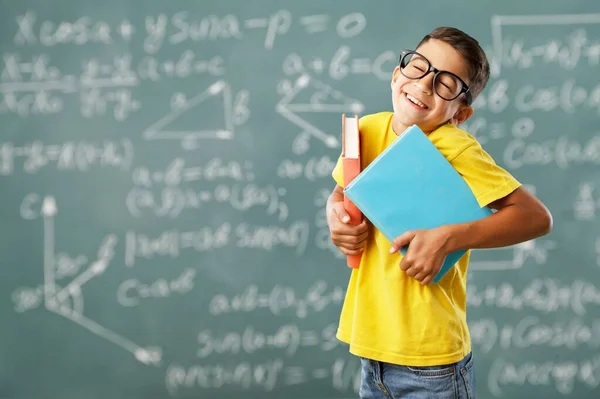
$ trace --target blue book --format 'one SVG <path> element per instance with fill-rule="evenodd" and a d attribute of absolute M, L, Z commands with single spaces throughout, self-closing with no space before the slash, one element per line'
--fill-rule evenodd
<path fill-rule="evenodd" d="M 489 216 L 493 212 L 487 207 L 480 207 L 471 189 L 462 177 L 422 131 L 418 126 L 413 125 L 405 131 L 344 188 L 344 192 L 378 230 L 391 242 L 396 237 L 409 230 L 434 228 L 442 225 L 474 221 Z M 456 262 L 465 254 L 467 250 L 458 250 L 449 254 L 433 281 L 437 283 Z M 402 254 L 406 254 L 407 247 L 399 249 Z"/>

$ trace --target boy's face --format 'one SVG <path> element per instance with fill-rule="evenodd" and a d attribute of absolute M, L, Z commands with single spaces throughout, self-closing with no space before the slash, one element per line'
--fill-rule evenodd
<path fill-rule="evenodd" d="M 421 78 L 415 80 L 405 77 L 397 66 L 394 71 L 391 84 L 394 115 L 393 127 L 395 132 L 399 134 L 411 125 L 416 124 L 425 132 L 430 132 L 449 121 L 457 125 L 463 122 L 471 116 L 474 108 L 466 105 L 464 94 L 451 101 L 445 100 L 435 93 L 433 86 L 434 71 Z M 415 50 L 428 60 L 432 66 L 439 70 L 451 72 L 457 75 L 468 85 L 468 67 L 461 54 L 450 45 L 440 40 L 431 39 Z M 412 100 L 416 100 L 417 104 Z"/>

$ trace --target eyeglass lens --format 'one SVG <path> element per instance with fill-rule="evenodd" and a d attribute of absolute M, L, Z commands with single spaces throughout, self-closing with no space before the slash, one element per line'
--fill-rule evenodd
<path fill-rule="evenodd" d="M 453 100 L 461 93 L 462 87 L 462 83 L 458 80 L 456 76 L 444 71 L 439 71 L 434 78 L 434 90 L 440 97 L 446 100 Z M 402 74 L 408 78 L 413 79 L 419 79 L 425 76 L 428 72 L 430 68 L 430 64 L 428 60 L 417 54 L 409 53 L 404 56 L 401 68 Z"/>

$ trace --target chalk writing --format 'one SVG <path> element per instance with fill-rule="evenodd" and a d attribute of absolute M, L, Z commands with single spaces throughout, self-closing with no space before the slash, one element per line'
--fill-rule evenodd
<path fill-rule="evenodd" d="M 83 45 L 89 43 L 97 43 L 108 44 L 112 42 L 110 27 L 105 21 L 94 21 L 89 17 L 82 17 L 78 18 L 74 21 L 63 21 L 56 23 L 46 20 L 42 21 L 38 23 L 36 13 L 30 10 L 24 14 L 17 17 L 18 31 L 14 38 L 14 42 L 19 45 L 40 43 L 45 46 L 54 46 L 58 44 L 70 44 Z"/>
<path fill-rule="evenodd" d="M 522 38 L 512 39 L 502 39 L 501 34 L 501 29 L 513 29 L 517 25 L 527 26 L 532 25 L 543 26 L 561 25 L 568 23 L 575 25 L 590 22 L 590 17 L 583 15 L 564 16 L 560 15 L 554 15 L 549 18 L 545 18 L 541 16 L 496 16 L 492 18 L 495 49 L 498 58 L 496 60 L 504 68 L 531 69 L 539 66 L 556 65 L 566 70 L 572 70 L 582 62 L 587 63 L 587 67 L 600 64 L 600 41 L 590 39 L 586 28 L 580 27 L 573 28 L 562 38 L 553 38 L 543 43 L 532 45 Z"/>
<path fill-rule="evenodd" d="M 331 173 L 335 165 L 335 161 L 328 156 L 323 156 L 318 158 L 312 157 L 305 163 L 286 159 L 282 160 L 277 169 L 277 176 L 283 179 L 288 179 L 293 180 L 303 178 L 309 181 L 315 181 L 318 179 L 331 178 Z"/>
<path fill-rule="evenodd" d="M 331 366 L 310 368 L 288 365 L 280 358 L 275 358 L 259 363 L 244 362 L 232 365 L 218 364 L 204 364 L 185 366 L 175 363 L 169 365 L 166 372 L 165 381 L 167 389 L 171 396 L 176 397 L 181 393 L 197 387 L 208 389 L 216 389 L 229 387 L 246 390 L 253 388 L 258 388 L 265 392 L 270 392 L 278 386 L 290 386 L 315 381 L 329 379 L 332 387 L 338 391 L 346 391 L 350 388 L 357 394 L 360 382 L 360 369 L 355 363 L 350 363 L 342 359 L 336 359 Z"/>
<path fill-rule="evenodd" d="M 548 278 L 535 278 L 530 282 L 519 292 L 509 283 L 494 285 L 489 284 L 484 287 L 469 285 L 467 299 L 468 305 L 474 307 L 486 306 L 523 311 L 531 309 L 545 313 L 566 309 L 579 316 L 586 315 L 588 307 L 600 307 L 600 290 L 592 282 L 581 280 L 575 280 L 570 283 L 565 281 Z"/>
<path fill-rule="evenodd" d="M 579 187 L 579 191 L 576 199 L 574 203 L 574 215 L 577 220 L 589 220 L 587 221 L 595 220 L 597 211 L 600 210 L 600 195 L 597 199 L 594 191 L 595 187 L 589 183 L 582 183 Z"/>
<path fill-rule="evenodd" d="M 69 141 L 59 144 L 46 144 L 41 141 L 34 141 L 18 146 L 10 142 L 0 143 L 0 175 L 11 175 L 15 173 L 17 166 L 16 162 L 22 159 L 22 171 L 29 174 L 36 173 L 52 164 L 59 171 L 75 170 L 83 173 L 93 168 L 106 168 L 110 167 L 125 170 L 130 169 L 133 158 L 133 143 L 128 139 L 123 139 L 117 142 L 111 141 L 90 142 L 86 141 Z"/>
<path fill-rule="evenodd" d="M 596 135 L 591 137 L 588 141 L 582 143 L 565 136 L 560 137 L 556 139 L 548 139 L 542 142 L 530 142 L 520 139 L 514 139 L 509 142 L 504 152 L 504 162 L 509 167 L 515 169 L 525 166 L 536 166 L 555 165 L 562 169 L 568 168 L 574 165 L 580 165 L 585 164 L 596 165 L 600 165 L 600 135 Z"/>
<path fill-rule="evenodd" d="M 348 45 L 343 45 L 336 50 L 329 61 L 319 57 L 312 57 L 306 60 L 301 57 L 296 53 L 289 54 L 284 61 L 282 67 L 283 71 L 286 75 L 309 74 L 320 75 L 326 72 L 330 78 L 337 80 L 341 80 L 358 75 L 371 75 L 380 80 L 389 80 L 394 69 L 398 62 L 398 54 L 394 51 L 389 50 L 381 53 L 372 59 L 367 57 L 351 57 L 351 49 Z"/>
<path fill-rule="evenodd" d="M 314 204 L 318 211 L 315 214 L 315 226 L 317 229 L 315 236 L 315 246 L 320 249 L 326 250 L 338 259 L 345 258 L 345 255 L 332 243 L 326 212 L 326 203 L 331 192 L 331 190 L 325 189 L 320 189 L 315 195 Z"/>
<path fill-rule="evenodd" d="M 150 188 L 157 184 L 171 186 L 176 186 L 186 182 L 205 181 L 210 182 L 217 181 L 230 180 L 238 182 L 248 182 L 254 180 L 253 166 L 252 162 L 242 162 L 234 160 L 228 161 L 218 158 L 214 158 L 210 159 L 200 166 L 186 166 L 184 160 L 180 158 L 176 158 L 163 170 L 152 171 L 148 167 L 138 167 L 134 168 L 132 176 L 133 183 L 138 186 Z"/>
<path fill-rule="evenodd" d="M 360 385 L 360 363 L 335 336 L 349 272 L 342 252 L 332 243 L 325 208 L 334 183 L 331 174 L 340 153 L 340 113 L 367 115 L 390 107 L 389 84 L 398 61 L 397 41 L 379 33 L 378 14 L 361 7 L 333 10 L 318 4 L 224 7 L 143 4 L 135 7 L 114 3 L 102 9 L 80 2 L 68 7 L 8 7 L 3 18 L 6 33 L 0 65 L 0 114 L 4 135 L 0 143 L 0 179 L 6 187 L 0 233 L 6 248 L 1 259 L 11 278 L 2 279 L 13 313 L 7 324 L 38 322 L 37 316 L 74 328 L 51 352 L 38 354 L 27 341 L 44 340 L 45 324 L 22 337 L 9 355 L 17 354 L 15 374 L 26 375 L 18 361 L 38 357 L 41 367 L 56 363 L 66 338 L 98 340 L 109 353 L 106 358 L 160 368 L 162 383 L 151 376 L 146 382 L 159 397 L 301 397 L 305 391 L 313 399 L 357 396 Z M 600 160 L 600 134 L 594 122 L 600 111 L 598 13 L 560 14 L 551 6 L 545 15 L 491 15 L 489 7 L 474 8 L 474 14 L 489 19 L 492 43 L 482 43 L 491 63 L 492 79 L 473 104 L 476 113 L 460 126 L 475 137 L 494 158 L 548 204 L 555 218 L 553 235 L 505 247 L 472 252 L 468 276 L 469 329 L 481 377 L 482 397 L 593 396 L 600 388 L 600 290 L 595 273 L 600 271 L 600 235 L 595 227 L 600 210 L 597 171 Z M 50 373 L 42 390 L 63 397 L 82 396 Z M 9 390 L 17 397 L 25 396 L 18 380 Z M 128 392 L 144 392 L 134 380 Z"/>
<path fill-rule="evenodd" d="M 241 353 L 250 354 L 263 350 L 270 350 L 284 353 L 288 356 L 292 356 L 302 348 L 316 347 L 323 351 L 331 351 L 340 344 L 335 335 L 338 326 L 332 323 L 320 331 L 308 330 L 301 330 L 297 325 L 287 324 L 279 327 L 271 334 L 260 332 L 255 327 L 247 326 L 240 332 L 227 332 L 223 334 L 217 334 L 210 330 L 203 330 L 197 335 L 198 347 L 196 353 L 199 358 L 205 358 L 213 355 L 228 354 L 237 354 Z"/>
<path fill-rule="evenodd" d="M 537 363 L 530 361 L 516 363 L 501 357 L 494 360 L 487 378 L 488 388 L 495 397 L 503 397 L 506 390 L 514 392 L 514 387 L 529 385 L 533 386 L 538 390 L 552 388 L 564 395 L 570 395 L 577 385 L 581 384 L 585 388 L 594 392 L 600 384 L 600 356 L 596 355 L 574 360 L 563 358 L 559 360 L 548 360 Z"/>
<path fill-rule="evenodd" d="M 0 77 L 0 92 L 2 99 L 0 111 L 14 113 L 22 117 L 32 114 L 56 114 L 64 110 L 64 101 L 56 93 L 67 94 L 79 92 L 80 98 L 80 114 L 86 118 L 106 114 L 111 106 L 116 120 L 124 121 L 131 112 L 139 110 L 141 106 L 140 102 L 133 98 L 130 88 L 138 86 L 139 80 L 131 68 L 131 55 L 116 56 L 111 64 L 102 64 L 94 58 L 84 61 L 82 71 L 79 77 L 73 74 L 65 74 L 51 63 L 50 57 L 46 54 L 37 55 L 23 62 L 17 54 L 6 54 L 3 60 L 4 64 Z"/>
<path fill-rule="evenodd" d="M 199 387 L 205 389 L 217 389 L 229 386 L 233 386 L 239 389 L 243 389 L 260 388 L 267 392 L 273 390 L 277 383 L 278 377 L 283 370 L 284 364 L 281 359 L 267 361 L 262 363 L 252 364 L 248 362 L 241 363 L 233 366 L 216 364 L 210 365 L 202 365 L 182 366 L 178 364 L 170 364 L 167 369 L 165 379 L 166 383 L 166 387 L 171 396 L 177 396 L 182 389 L 187 389 Z"/>
<path fill-rule="evenodd" d="M 298 254 L 302 254 L 306 249 L 310 229 L 308 223 L 304 221 L 295 221 L 286 226 L 272 225 L 260 226 L 243 223 L 233 227 L 230 223 L 225 223 L 215 227 L 206 227 L 193 231 L 166 230 L 152 237 L 140 232 L 126 231 L 125 264 L 130 267 L 134 266 L 137 258 L 150 259 L 159 256 L 167 256 L 171 258 L 177 258 L 181 251 L 190 249 L 197 252 L 201 252 L 219 249 L 231 245 L 237 248 L 255 249 L 269 252 L 274 251 L 277 247 L 294 248 Z"/>
<path fill-rule="evenodd" d="M 182 295 L 194 290 L 194 280 L 196 276 L 196 270 L 187 267 L 178 277 L 171 280 L 164 278 L 160 278 L 150 283 L 143 283 L 136 278 L 129 279 L 121 283 L 117 291 L 117 299 L 120 304 L 125 307 L 131 307 L 138 306 L 145 298 L 167 298 L 175 294 Z"/>
<path fill-rule="evenodd" d="M 489 142 L 503 139 L 511 136 L 517 139 L 525 139 L 534 133 L 535 127 L 535 121 L 530 117 L 522 117 L 517 119 L 510 125 L 504 122 L 489 121 L 484 117 L 478 116 L 471 118 L 468 122 L 461 125 L 461 128 L 473 135 L 483 146 Z"/>
<path fill-rule="evenodd" d="M 581 318 L 574 318 L 567 321 L 556 321 L 545 323 L 535 316 L 526 316 L 513 325 L 509 324 L 500 325 L 494 320 L 489 318 L 477 320 L 469 324 L 473 343 L 480 346 L 483 353 L 489 352 L 497 347 L 504 349 L 516 348 L 523 349 L 538 346 L 546 346 L 554 348 L 563 347 L 574 350 L 583 345 L 593 350 L 600 346 L 600 319 L 594 319 L 589 324 Z"/>
<path fill-rule="evenodd" d="M 514 95 L 514 99 L 511 100 L 511 88 L 507 79 L 500 79 L 491 83 L 488 92 L 477 98 L 474 106 L 479 109 L 485 108 L 494 113 L 499 113 L 505 111 L 511 103 L 518 112 L 525 113 L 537 111 L 544 112 L 560 111 L 571 114 L 588 110 L 596 113 L 600 112 L 600 85 L 590 85 L 583 83 L 577 83 L 575 79 L 568 79 L 559 84 L 550 84 L 545 87 L 537 87 L 532 84 L 520 85 Z"/>
<path fill-rule="evenodd" d="M 133 216 L 140 217 L 150 213 L 160 217 L 165 216 L 175 218 L 188 209 L 193 210 L 198 210 L 206 208 L 210 209 L 212 204 L 228 204 L 234 209 L 242 212 L 257 207 L 264 208 L 266 215 L 276 215 L 279 221 L 287 220 L 289 213 L 289 209 L 283 198 L 287 192 L 285 188 L 272 186 L 260 187 L 254 184 L 248 184 L 243 186 L 219 184 L 215 188 L 198 191 L 191 189 L 184 189 L 176 187 L 166 187 L 156 194 L 151 190 L 142 188 L 133 188 L 128 194 L 126 200 L 127 208 Z"/>
<path fill-rule="evenodd" d="M 325 281 L 317 281 L 308 290 L 305 295 L 299 295 L 294 288 L 276 284 L 268 293 L 262 293 L 256 285 L 249 285 L 241 294 L 231 297 L 220 294 L 213 297 L 209 304 L 209 312 L 215 316 L 223 314 L 242 312 L 253 312 L 260 309 L 266 309 L 272 314 L 276 316 L 287 310 L 293 310 L 298 318 L 306 318 L 309 312 L 319 312 L 324 310 L 328 306 L 341 303 L 344 296 L 344 290 L 340 287 L 329 288 Z"/>

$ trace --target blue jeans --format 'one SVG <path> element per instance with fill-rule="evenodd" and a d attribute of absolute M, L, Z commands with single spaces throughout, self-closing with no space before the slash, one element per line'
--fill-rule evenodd
<path fill-rule="evenodd" d="M 475 380 L 472 353 L 469 353 L 466 357 L 457 363 L 439 366 L 421 367 L 403 366 L 361 358 L 361 381 L 359 393 L 361 399 L 471 399 L 475 398 Z"/>

